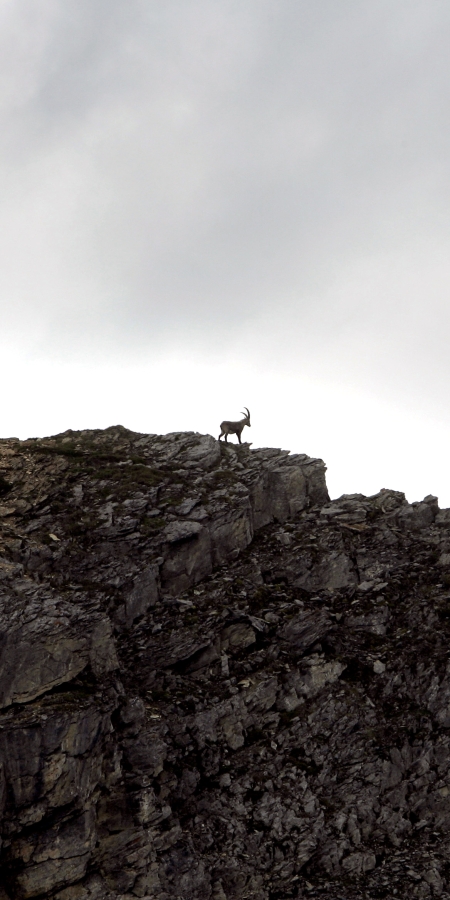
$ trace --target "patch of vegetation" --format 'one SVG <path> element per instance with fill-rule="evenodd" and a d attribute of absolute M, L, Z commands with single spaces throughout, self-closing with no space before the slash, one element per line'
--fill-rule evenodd
<path fill-rule="evenodd" d="M 221 470 L 214 472 L 209 481 L 210 489 L 215 490 L 229 487 L 239 481 L 238 475 L 232 470 L 225 470 L 221 469 Z"/>
<path fill-rule="evenodd" d="M 157 517 L 151 518 L 146 516 L 142 521 L 140 528 L 141 533 L 145 535 L 152 535 L 156 533 L 164 528 L 166 524 L 166 520 L 161 517 Z"/>
<path fill-rule="evenodd" d="M 31 445 L 25 448 L 29 452 L 37 454 L 56 455 L 60 455 L 68 457 L 82 457 L 84 454 L 80 448 L 74 445 L 65 444 L 67 445 L 56 446 L 48 445 Z"/>
<path fill-rule="evenodd" d="M 262 585 L 256 589 L 249 599 L 249 602 L 252 612 L 254 612 L 271 605 L 273 597 L 273 589 L 268 585 Z"/>
<path fill-rule="evenodd" d="M 249 746 L 260 743 L 265 743 L 267 739 L 267 735 L 264 729 L 258 725 L 254 725 L 249 727 L 246 734 L 246 745 Z"/>
<path fill-rule="evenodd" d="M 299 712 L 299 707 L 296 708 L 288 711 L 284 709 L 280 714 L 280 725 L 289 727 L 294 720 L 299 718 L 300 713 Z"/>
<path fill-rule="evenodd" d="M 446 598 L 438 605 L 436 605 L 436 611 L 438 615 L 440 620 L 443 622 L 450 620 L 450 598 Z"/>
<path fill-rule="evenodd" d="M 78 476 L 87 476 L 96 483 L 96 489 L 103 498 L 113 494 L 115 499 L 119 502 L 127 498 L 137 490 L 146 490 L 162 485 L 162 476 L 160 472 L 140 463 L 131 463 L 119 456 L 115 457 L 104 454 L 91 454 L 75 461 Z M 117 465 L 125 461 L 129 463 L 126 465 Z"/>
<path fill-rule="evenodd" d="M 151 701 L 156 703 L 161 702 L 170 702 L 172 699 L 172 695 L 169 691 L 162 689 L 153 689 L 151 693 Z"/>
<path fill-rule="evenodd" d="M 341 679 L 349 683 L 367 685 L 373 680 L 374 676 L 373 668 L 355 657 L 346 662 L 346 668 L 341 677 Z"/>
<path fill-rule="evenodd" d="M 179 493 L 174 496 L 169 497 L 169 498 L 164 501 L 164 506 L 167 507 L 178 506 L 182 501 L 184 499 L 183 494 Z"/>
<path fill-rule="evenodd" d="M 0 497 L 2 497 L 6 495 L 12 489 L 13 485 L 6 480 L 1 474 L 0 476 Z"/>
<path fill-rule="evenodd" d="M 121 475 L 121 470 L 116 467 L 118 466 L 108 466 L 103 466 L 96 469 L 92 466 L 87 467 L 87 473 L 93 478 L 100 480 L 113 480 L 117 481 Z"/>
<path fill-rule="evenodd" d="M 303 747 L 292 747 L 287 757 L 288 761 L 294 764 L 299 769 L 308 775 L 314 776 L 318 775 L 323 767 L 315 762 L 313 758 L 306 755 Z"/>
<path fill-rule="evenodd" d="M 84 516 L 83 517 L 74 521 L 64 523 L 64 530 L 69 537 L 80 537 L 84 536 L 93 529 L 98 526 L 99 522 L 94 516 Z"/>
<path fill-rule="evenodd" d="M 49 706 L 54 707 L 56 704 L 66 706 L 70 706 L 74 703 L 78 705 L 79 701 L 91 699 L 93 694 L 98 690 L 98 683 L 89 665 L 77 676 L 73 680 L 57 685 L 48 691 L 46 695 L 41 701 L 41 707 Z"/>
<path fill-rule="evenodd" d="M 184 625 L 187 627 L 197 625 L 200 620 L 200 618 L 197 611 L 192 611 L 190 609 L 184 617 Z"/>

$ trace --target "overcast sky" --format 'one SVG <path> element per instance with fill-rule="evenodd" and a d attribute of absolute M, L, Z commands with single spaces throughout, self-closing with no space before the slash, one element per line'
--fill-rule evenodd
<path fill-rule="evenodd" d="M 331 495 L 390 487 L 405 491 L 411 501 L 436 492 L 442 506 L 450 506 L 450 414 L 448 401 L 450 370 L 450 176 L 450 4 L 443 0 L 146 0 L 2 0 L 0 7 L 0 278 L 2 409 L 0 435 L 24 437 L 119 423 L 142 432 L 193 430 L 218 434 L 221 418 L 238 418 L 244 404 L 251 409 L 253 446 L 279 446 L 325 458 Z"/>

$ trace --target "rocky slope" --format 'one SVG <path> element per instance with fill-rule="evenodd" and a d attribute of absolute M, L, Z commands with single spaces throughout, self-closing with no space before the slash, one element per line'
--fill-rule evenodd
<path fill-rule="evenodd" d="M 137 435 L 118 426 L 105 431 L 73 432 L 39 441 L 0 440 L 0 751 L 1 897 L 70 900 L 226 900 L 322 897 L 332 899 L 450 896 L 450 511 L 440 511 L 434 496 L 409 506 L 401 493 L 384 489 L 372 497 L 351 495 L 329 502 L 322 461 L 277 450 L 251 450 L 197 434 Z"/>

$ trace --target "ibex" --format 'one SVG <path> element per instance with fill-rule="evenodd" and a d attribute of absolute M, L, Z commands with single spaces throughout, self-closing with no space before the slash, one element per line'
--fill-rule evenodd
<path fill-rule="evenodd" d="M 226 443 L 228 434 L 236 434 L 240 444 L 241 442 L 241 434 L 245 426 L 251 427 L 250 422 L 250 414 L 248 409 L 246 408 L 246 414 L 242 413 L 245 417 L 241 420 L 237 421 L 223 421 L 221 424 L 221 432 L 218 439 L 220 440 L 224 434 Z"/>

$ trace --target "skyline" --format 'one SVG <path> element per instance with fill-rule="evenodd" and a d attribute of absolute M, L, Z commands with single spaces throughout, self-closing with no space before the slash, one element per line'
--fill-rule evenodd
<path fill-rule="evenodd" d="M 279 446 L 325 459 L 330 493 L 375 492 L 383 486 L 405 491 L 411 501 L 435 492 L 442 506 L 450 506 L 448 383 L 450 374 L 449 233 L 449 64 L 450 10 L 444 2 L 364 3 L 248 0 L 244 8 L 234 0 L 169 0 L 165 2 L 79 0 L 8 3 L 0 11 L 0 95 L 1 369 L 7 389 L 0 436 L 41 436 L 66 430 L 120 424 L 139 431 L 199 430 L 218 435 L 222 418 L 237 418 L 244 404 L 252 411 L 252 427 L 246 438 L 257 446 Z"/>

